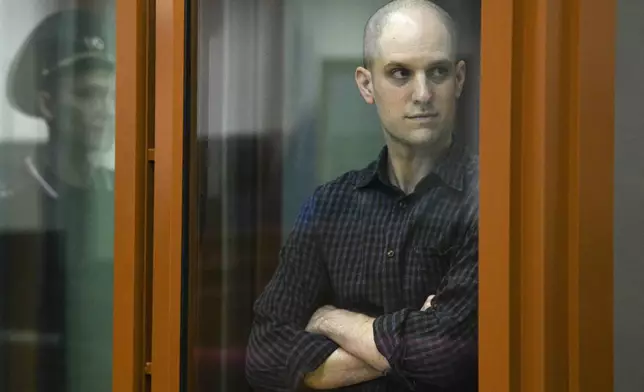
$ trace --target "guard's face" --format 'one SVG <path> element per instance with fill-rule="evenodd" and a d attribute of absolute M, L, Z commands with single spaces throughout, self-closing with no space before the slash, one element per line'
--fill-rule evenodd
<path fill-rule="evenodd" d="M 51 115 L 62 142 L 80 145 L 89 152 L 96 151 L 104 151 L 110 149 L 114 143 L 115 91 L 115 79 L 113 70 L 97 68 L 78 73 L 61 76 L 55 95 L 52 99 L 52 106 Z"/>
<path fill-rule="evenodd" d="M 380 50 L 370 70 L 359 68 L 355 75 L 363 98 L 369 103 L 375 103 L 387 138 L 409 146 L 428 146 L 450 142 L 455 118 L 457 101 L 461 94 L 465 77 L 465 62 L 454 62 L 455 43 L 440 18 L 430 11 L 419 11 L 409 14 L 401 13 L 395 14 L 390 22 L 384 29 L 380 39 Z"/>

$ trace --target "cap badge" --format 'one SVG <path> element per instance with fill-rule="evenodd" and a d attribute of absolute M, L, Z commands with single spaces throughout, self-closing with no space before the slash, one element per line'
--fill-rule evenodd
<path fill-rule="evenodd" d="M 100 51 L 104 50 L 105 46 L 104 42 L 101 38 L 97 37 L 86 37 L 84 41 L 88 49 L 93 50 Z"/>

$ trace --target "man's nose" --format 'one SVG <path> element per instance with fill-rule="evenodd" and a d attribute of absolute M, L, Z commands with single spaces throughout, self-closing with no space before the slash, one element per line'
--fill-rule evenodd
<path fill-rule="evenodd" d="M 428 82 L 428 78 L 424 75 L 420 75 L 414 79 L 414 86 L 413 97 L 414 101 L 420 103 L 425 103 L 430 101 L 432 97 L 432 92 Z"/>
<path fill-rule="evenodd" d="M 93 115 L 103 117 L 108 117 L 107 118 L 115 116 L 115 102 L 112 96 L 105 96 L 103 97 L 97 98 L 92 101 L 91 110 Z"/>

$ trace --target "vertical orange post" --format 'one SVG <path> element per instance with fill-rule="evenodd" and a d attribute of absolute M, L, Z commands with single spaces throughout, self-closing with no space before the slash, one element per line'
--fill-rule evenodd
<path fill-rule="evenodd" d="M 570 150 L 568 155 L 570 185 L 569 194 L 569 231 L 570 249 L 568 254 L 569 266 L 569 354 L 572 362 L 569 391 L 574 392 L 613 391 L 613 319 L 613 237 L 614 112 L 614 91 L 616 24 L 616 1 L 573 0 L 568 3 L 574 18 L 575 39 L 570 47 L 571 61 L 571 88 L 569 98 L 570 117 L 568 122 Z M 596 75 L 599 69 L 602 76 Z"/>
<path fill-rule="evenodd" d="M 113 343 L 113 392 L 137 392 L 143 390 L 144 380 L 143 370 L 144 362 L 144 298 L 142 294 L 145 286 L 144 270 L 145 266 L 146 178 L 146 135 L 148 131 L 147 112 L 148 105 L 147 86 L 148 69 L 147 30 L 147 0 L 116 0 L 116 9 L 117 62 L 116 69 L 116 138 L 115 203 L 114 296 Z"/>
<path fill-rule="evenodd" d="M 185 0 L 156 0 L 156 53 L 155 84 L 155 140 L 154 241 L 152 337 L 152 392 L 175 392 L 179 390 L 180 370 L 181 285 L 182 277 L 181 265 L 182 249 L 182 204 L 184 127 L 184 65 L 186 53 L 184 44 L 185 16 Z"/>
<path fill-rule="evenodd" d="M 517 109 L 513 105 L 517 88 L 515 41 L 515 0 L 483 0 L 481 12 L 481 52 L 479 148 L 480 160 L 480 218 L 479 271 L 480 279 L 479 322 L 480 336 L 479 385 L 482 392 L 503 392 L 516 391 L 514 378 L 517 372 L 517 331 L 513 293 L 517 282 L 516 266 L 510 262 L 517 256 L 513 237 L 517 228 L 513 219 L 516 213 L 516 168 L 518 140 L 514 113 Z"/>

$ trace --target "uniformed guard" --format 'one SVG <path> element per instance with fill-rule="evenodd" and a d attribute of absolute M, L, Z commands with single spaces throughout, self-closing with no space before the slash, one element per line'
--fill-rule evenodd
<path fill-rule="evenodd" d="M 48 128 L 48 142 L 36 146 L 1 182 L 0 199 L 0 295 L 4 300 L 0 301 L 0 360 L 4 373 L 0 375 L 0 390 L 9 392 L 28 391 L 111 391 L 111 357 L 113 270 L 113 172 L 109 165 L 114 149 L 114 74 L 115 68 L 113 26 L 106 25 L 104 19 L 87 11 L 73 9 L 55 13 L 43 20 L 28 37 L 13 61 L 7 80 L 7 97 L 13 107 L 25 114 L 42 120 Z"/>

